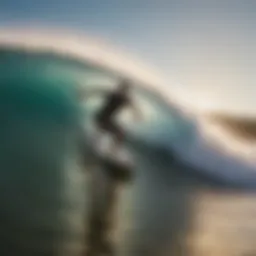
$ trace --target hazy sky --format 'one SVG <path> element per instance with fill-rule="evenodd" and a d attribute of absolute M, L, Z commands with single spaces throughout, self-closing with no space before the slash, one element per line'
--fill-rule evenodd
<path fill-rule="evenodd" d="M 76 0 L 46 0 L 42 1 L 28 0 L 0 0 L 0 22 L 3 26 L 11 24 L 41 26 L 58 26 L 79 30 L 104 37 L 138 55 L 144 60 L 152 63 L 165 73 L 166 77 L 170 77 L 171 81 L 175 81 L 177 94 L 184 90 L 182 97 L 196 107 L 206 109 L 214 108 L 247 113 L 256 115 L 256 86 L 255 82 L 256 66 L 256 0 L 223 0 L 209 1 L 205 0 L 197 1 L 189 0 L 185 1 L 179 0 L 175 1 L 169 0 Z"/>

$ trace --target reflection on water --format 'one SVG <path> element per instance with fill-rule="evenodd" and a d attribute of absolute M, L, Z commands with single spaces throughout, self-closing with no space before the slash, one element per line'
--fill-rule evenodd
<path fill-rule="evenodd" d="M 79 255 L 84 244 L 85 221 L 90 199 L 88 181 L 81 169 L 75 165 L 76 155 L 77 129 L 80 120 L 78 115 L 80 108 L 76 105 L 72 92 L 72 78 L 70 84 L 65 82 L 70 69 L 59 60 L 58 65 L 61 76 L 47 77 L 45 72 L 53 67 L 44 58 L 47 68 L 40 62 L 19 58 L 19 62 L 11 54 L 0 58 L 2 72 L 0 78 L 0 175 L 1 190 L 0 197 L 0 220 L 1 226 L 0 255 Z M 124 191 L 120 195 L 120 204 L 116 231 L 114 236 L 120 255 L 142 256 L 181 255 L 248 255 L 256 252 L 253 242 L 256 238 L 255 229 L 254 194 L 246 194 L 245 189 L 233 187 L 220 180 L 211 178 L 179 162 L 172 154 L 155 145 L 159 134 L 146 130 L 148 132 L 132 133 L 129 146 L 136 160 L 136 177 L 133 183 L 124 187 Z M 171 122 L 173 139 L 180 137 L 176 132 L 186 131 L 188 127 L 178 127 L 175 117 Z M 148 141 L 142 135 L 156 137 Z M 101 185 L 97 185 L 94 189 L 100 192 Z M 87 68 L 79 66 L 82 71 Z M 88 168 L 87 174 L 93 170 Z M 62 72 L 63 65 L 67 68 Z M 166 129 L 163 124 L 162 129 Z"/>
<path fill-rule="evenodd" d="M 219 183 L 191 174 L 173 162 L 163 164 L 160 154 L 144 151 L 138 158 L 138 175 L 133 185 L 125 187 L 121 198 L 118 225 L 115 238 L 120 255 L 224 255 L 247 255 L 247 253 L 255 253 L 256 249 L 253 242 L 256 237 L 256 224 L 254 216 L 256 212 L 255 203 L 256 198 L 254 194 L 233 188 L 225 184 Z"/>
<path fill-rule="evenodd" d="M 255 206 L 256 198 L 254 194 L 238 193 L 234 191 L 231 193 L 205 192 L 201 194 L 200 200 L 198 200 L 196 210 L 196 228 L 190 242 L 194 253 L 193 255 L 255 255 L 256 251 L 255 239 L 256 237 L 256 223 L 255 219 L 256 215 L 256 210 Z"/>

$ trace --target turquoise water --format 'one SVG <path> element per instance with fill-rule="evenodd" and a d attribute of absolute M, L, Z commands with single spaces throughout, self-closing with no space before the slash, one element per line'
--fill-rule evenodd
<path fill-rule="evenodd" d="M 66 235 L 70 232 L 66 226 L 61 214 L 68 206 L 74 203 L 65 196 L 66 184 L 67 155 L 70 157 L 75 154 L 75 141 L 80 118 L 80 108 L 75 99 L 72 83 L 63 77 L 51 77 L 44 72 L 45 64 L 41 62 L 13 56 L 0 57 L 0 117 L 1 121 L 0 132 L 0 146 L 1 194 L 0 198 L 1 206 L 1 255 L 14 255 L 18 253 L 22 255 L 41 255 L 51 255 L 54 248 L 59 246 L 61 234 Z"/>
<path fill-rule="evenodd" d="M 83 228 L 88 196 L 86 181 L 83 174 L 76 164 L 79 134 L 81 123 L 88 124 L 95 107 L 88 105 L 79 105 L 76 99 L 75 89 L 78 84 L 89 87 L 101 83 L 107 86 L 116 81 L 115 75 L 91 66 L 82 64 L 73 60 L 53 56 L 48 54 L 34 55 L 19 51 L 9 51 L 5 49 L 0 51 L 0 176 L 1 189 L 0 198 L 0 214 L 1 230 L 0 255 L 76 255 L 83 243 Z M 213 188 L 217 190 L 235 189 L 232 185 L 210 177 L 178 161 L 169 146 L 178 142 L 185 146 L 191 138 L 192 127 L 180 117 L 178 113 L 170 108 L 155 95 L 137 88 L 136 92 L 149 108 L 147 117 L 141 125 L 124 120 L 130 139 L 129 147 L 136 159 L 136 178 L 133 184 L 126 188 L 121 198 L 118 234 L 118 246 L 125 255 L 170 255 L 171 251 L 178 255 L 191 255 L 186 251 L 185 240 L 186 235 L 192 228 L 193 206 L 198 190 Z"/>

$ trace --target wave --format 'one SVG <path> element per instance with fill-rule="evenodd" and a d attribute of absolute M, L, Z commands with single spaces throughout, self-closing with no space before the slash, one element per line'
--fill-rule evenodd
<path fill-rule="evenodd" d="M 143 97 L 157 108 L 161 109 L 162 118 L 156 119 L 155 126 L 149 123 L 143 128 L 141 134 L 134 129 L 134 136 L 139 136 L 150 143 L 155 147 L 159 145 L 173 155 L 178 162 L 189 168 L 209 176 L 210 177 L 216 177 L 228 183 L 238 183 L 250 186 L 256 186 L 256 167 L 236 157 L 217 149 L 206 141 L 202 134 L 200 125 L 195 116 L 188 114 L 186 110 L 173 100 L 171 92 L 171 86 L 157 75 L 153 75 L 153 72 L 142 65 L 137 61 L 133 62 L 128 58 L 120 57 L 119 52 L 112 51 L 108 51 L 107 47 L 83 40 L 71 40 L 68 36 L 56 37 L 46 36 L 29 32 L 22 31 L 22 33 L 7 31 L 0 31 L 0 63 L 2 71 L 6 68 L 5 64 L 7 60 L 14 65 L 18 63 L 18 59 L 22 62 L 25 58 L 27 66 L 23 66 L 23 72 L 33 69 L 39 72 L 41 67 L 38 61 L 46 63 L 54 63 L 53 66 L 48 65 L 43 65 L 48 75 L 54 73 L 50 71 L 54 65 L 61 64 L 61 69 L 57 69 L 63 80 L 67 79 L 71 82 L 82 81 L 80 76 L 83 72 L 85 67 L 91 66 L 95 69 L 101 71 L 105 70 L 110 71 L 117 76 L 126 76 L 131 77 L 138 82 L 138 89 Z M 37 65 L 28 64 L 36 58 L 37 60 Z M 6 76 L 6 72 L 2 72 L 1 76 Z M 70 70 L 68 74 L 64 71 Z M 55 72 L 56 79 L 59 79 Z M 161 121 L 161 125 L 156 123 Z"/>

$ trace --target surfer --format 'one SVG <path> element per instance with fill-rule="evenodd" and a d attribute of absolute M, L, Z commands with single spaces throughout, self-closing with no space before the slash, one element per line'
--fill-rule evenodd
<path fill-rule="evenodd" d="M 102 90 L 93 92 L 88 94 L 86 98 L 91 96 L 92 94 L 103 93 L 104 91 L 105 101 L 99 110 L 95 113 L 94 119 L 97 129 L 100 131 L 110 134 L 114 140 L 113 148 L 112 149 L 112 153 L 115 153 L 124 142 L 126 138 L 125 132 L 121 126 L 117 123 L 116 118 L 117 114 L 119 114 L 121 110 L 125 108 L 130 106 L 134 111 L 135 116 L 137 120 L 141 118 L 139 110 L 135 106 L 132 101 L 130 93 L 131 89 L 131 82 L 126 79 L 121 80 L 116 89 L 111 92 Z"/>
<path fill-rule="evenodd" d="M 106 255 L 114 255 L 115 250 L 109 236 L 114 227 L 113 225 L 114 215 L 116 209 L 118 192 L 120 181 L 128 179 L 122 177 L 131 177 L 131 165 L 121 161 L 121 163 L 115 159 L 114 161 L 105 161 L 104 169 L 107 175 L 108 184 L 105 188 L 105 201 L 103 205 L 102 212 L 96 209 L 99 215 L 92 211 L 89 229 L 87 255 L 99 255 L 93 253 L 102 253 Z M 89 92 L 85 92 L 85 98 L 82 92 L 79 95 L 80 99 L 89 98 L 94 95 L 103 95 L 104 101 L 101 107 L 96 112 L 93 117 L 97 130 L 105 133 L 109 133 L 114 139 L 113 148 L 111 148 L 113 155 L 116 156 L 117 151 L 124 142 L 126 138 L 126 134 L 124 130 L 117 122 L 116 117 L 120 112 L 120 111 L 129 106 L 133 108 L 136 119 L 141 119 L 141 114 L 134 104 L 130 93 L 131 89 L 131 82 L 125 79 L 121 81 L 113 91 L 105 90 L 94 90 Z M 96 140 L 100 138 L 96 136 Z"/>

